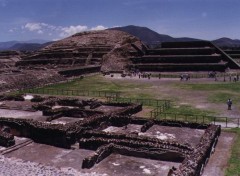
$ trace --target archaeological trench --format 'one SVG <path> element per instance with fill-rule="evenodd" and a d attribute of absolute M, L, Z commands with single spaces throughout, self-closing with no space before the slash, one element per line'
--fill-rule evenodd
<path fill-rule="evenodd" d="M 50 97 L 34 95 L 29 101 L 22 94 L 14 95 L 5 92 L 39 87 L 49 84 L 68 81 L 70 79 L 88 74 L 101 72 L 105 73 L 129 71 L 135 69 L 146 72 L 206 71 L 216 71 L 223 72 L 227 69 L 239 69 L 237 53 L 233 52 L 225 52 L 208 41 L 163 43 L 160 49 L 150 49 L 137 38 L 124 32 L 113 30 L 106 30 L 102 31 L 83 32 L 53 43 L 44 48 L 34 52 L 14 51 L 6 51 L 0 52 L 0 93 L 0 109 L 31 112 L 38 112 L 42 114 L 37 118 L 22 118 L 0 117 L 0 145 L 7 148 L 1 151 L 1 155 L 18 149 L 15 143 L 15 136 L 27 138 L 39 143 L 66 149 L 71 149 L 73 145 L 78 144 L 78 149 L 86 149 L 94 152 L 82 160 L 81 168 L 85 170 L 93 168 L 111 155 L 116 154 L 138 158 L 175 162 L 180 163 L 178 167 L 171 167 L 167 172 L 167 176 L 196 175 L 201 175 L 216 145 L 221 132 L 221 126 L 210 124 L 189 123 L 178 121 L 146 119 L 133 115 L 142 110 L 142 104 L 134 103 L 121 103 L 99 100 L 91 98 L 86 99 Z M 155 131 L 165 128 L 192 131 L 202 131 L 200 138 L 192 142 L 183 142 L 183 140 L 163 139 L 156 137 Z M 62 118 L 70 118 L 71 121 L 64 123 L 54 123 Z M 137 130 L 130 129 L 135 126 Z"/>

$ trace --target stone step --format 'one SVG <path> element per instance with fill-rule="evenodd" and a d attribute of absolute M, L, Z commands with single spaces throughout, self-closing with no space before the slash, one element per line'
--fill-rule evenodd
<path fill-rule="evenodd" d="M 240 58 L 240 53 L 238 54 L 228 54 L 230 57 L 235 58 Z"/>
<path fill-rule="evenodd" d="M 212 46 L 210 42 L 208 41 L 192 41 L 188 42 L 165 42 L 161 44 L 162 48 L 195 48 L 204 47 L 209 48 L 209 47 L 211 48 Z"/>
<path fill-rule="evenodd" d="M 157 72 L 168 71 L 225 71 L 226 67 L 227 67 L 227 63 L 199 63 L 185 64 L 181 63 L 177 64 L 167 63 L 163 63 L 165 64 L 132 64 L 128 66 L 131 68 L 136 68 L 140 70 L 141 71 L 159 71 Z"/>
<path fill-rule="evenodd" d="M 25 60 L 39 59 L 43 59 L 60 58 L 71 58 L 75 57 L 78 58 L 85 57 L 89 57 L 87 56 L 91 53 L 89 52 L 48 52 L 50 53 L 45 52 L 44 53 L 38 54 L 27 56 L 24 58 L 22 59 Z M 107 54 L 107 52 L 102 52 L 98 51 L 100 52 L 92 52 L 92 56 L 95 57 L 101 57 L 105 54 Z"/>
<path fill-rule="evenodd" d="M 178 56 L 180 55 L 171 56 L 167 56 L 149 55 L 145 55 L 147 56 L 131 58 L 131 61 L 134 63 L 216 63 L 221 61 L 221 55 L 184 55 Z"/>
<path fill-rule="evenodd" d="M 240 54 L 240 50 L 224 50 L 225 53 L 230 54 Z"/>
<path fill-rule="evenodd" d="M 154 49 L 150 49 L 146 51 L 146 54 L 149 55 L 210 55 L 216 52 L 215 48 L 206 48 L 202 47 L 204 48 L 168 48 Z"/>
<path fill-rule="evenodd" d="M 86 58 L 82 59 L 77 59 L 67 58 L 63 58 L 61 59 L 40 59 L 24 60 L 18 61 L 16 64 L 16 66 L 34 65 L 39 65 L 56 64 L 72 64 L 74 60 L 74 63 L 84 63 L 86 62 Z"/>

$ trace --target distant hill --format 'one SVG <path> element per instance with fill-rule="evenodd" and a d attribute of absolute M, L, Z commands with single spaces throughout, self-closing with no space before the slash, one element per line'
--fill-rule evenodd
<path fill-rule="evenodd" d="M 141 41 L 150 46 L 155 46 L 159 45 L 163 42 L 169 42 L 188 41 L 198 41 L 202 39 L 189 38 L 187 37 L 175 38 L 171 36 L 163 34 L 160 34 L 146 27 L 135 26 L 133 25 L 127 25 L 129 26 L 111 28 L 110 30 L 117 30 L 129 33 L 130 34 L 139 38 Z M 48 43 L 49 41 L 38 39 L 32 39 L 34 40 L 24 41 L 18 41 L 0 42 L 0 51 L 3 50 L 19 50 L 34 51 L 42 48 L 53 42 Z M 220 47 L 227 48 L 240 47 L 240 40 L 236 39 L 235 40 L 228 38 L 224 37 L 226 38 L 221 38 L 211 41 L 215 44 Z"/>
<path fill-rule="evenodd" d="M 220 47 L 240 47 L 240 40 L 236 39 L 232 40 L 234 39 L 226 38 L 227 37 L 223 38 L 222 38 L 215 40 L 212 41 L 213 43 Z"/>
<path fill-rule="evenodd" d="M 10 41 L 6 42 L 0 42 L 0 50 L 6 50 L 11 47 L 18 42 L 16 41 Z"/>
<path fill-rule="evenodd" d="M 130 25 L 128 26 L 121 27 L 111 28 L 114 29 L 126 32 L 137 37 L 142 40 L 145 44 L 150 45 L 157 45 L 162 43 L 163 42 L 167 42 L 186 41 L 197 41 L 202 39 L 189 38 L 187 37 L 175 38 L 168 35 L 162 34 L 160 34 L 146 27 L 142 27 Z M 240 47 L 240 40 L 236 39 L 235 40 L 228 38 L 221 38 L 211 41 L 216 45 L 220 47 Z"/>
<path fill-rule="evenodd" d="M 52 44 L 54 42 L 49 42 L 41 44 L 35 43 L 17 43 L 12 46 L 8 48 L 8 50 L 12 50 L 25 51 L 36 51 L 45 47 L 48 45 Z"/>
<path fill-rule="evenodd" d="M 46 40 L 36 39 L 32 39 L 34 40 L 22 41 L 14 41 L 0 42 L 0 51 L 3 50 L 20 50 L 18 49 L 24 50 L 26 49 L 28 51 L 33 51 L 37 49 L 38 48 L 42 48 L 46 46 L 46 43 L 50 42 Z"/>
<path fill-rule="evenodd" d="M 114 29 L 126 32 L 137 37 L 143 41 L 144 43 L 149 44 L 158 44 L 164 42 L 170 42 L 175 41 L 175 39 L 169 35 L 159 34 L 156 32 L 146 27 L 142 27 L 130 25 L 129 26 L 121 27 L 111 28 Z"/>
<path fill-rule="evenodd" d="M 168 35 L 162 34 L 160 34 L 146 27 L 142 27 L 131 25 L 122 27 L 111 28 L 114 29 L 126 32 L 137 37 L 142 40 L 145 44 L 150 45 L 158 45 L 162 43 L 163 42 L 167 42 L 184 41 L 195 41 L 200 39 L 189 38 L 185 37 L 181 38 L 175 38 Z"/>

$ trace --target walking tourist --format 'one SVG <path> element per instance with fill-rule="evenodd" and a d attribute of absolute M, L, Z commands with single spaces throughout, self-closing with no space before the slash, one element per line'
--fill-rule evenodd
<path fill-rule="evenodd" d="M 227 102 L 228 108 L 228 110 L 231 110 L 232 102 L 233 101 L 229 98 Z"/>

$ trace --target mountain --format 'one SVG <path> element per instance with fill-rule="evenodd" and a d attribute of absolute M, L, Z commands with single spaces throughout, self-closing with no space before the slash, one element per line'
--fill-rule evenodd
<path fill-rule="evenodd" d="M 17 43 L 31 43 L 44 44 L 50 42 L 49 40 L 37 39 L 33 39 L 29 40 L 20 42 Z"/>
<path fill-rule="evenodd" d="M 42 47 L 46 46 L 44 44 L 50 42 L 46 40 L 36 39 L 31 39 L 33 40 L 23 41 L 14 41 L 0 42 L 0 51 L 3 50 L 11 50 L 19 48 L 27 48 L 31 50 L 35 50 L 35 49 L 38 44 L 41 45 L 43 44 L 45 46 Z M 32 44 L 33 48 L 30 47 Z M 27 46 L 25 47 L 25 45 L 29 45 Z M 41 46 L 40 48 L 42 48 Z"/>
<path fill-rule="evenodd" d="M 16 41 L 10 41 L 6 42 L 0 42 L 0 50 L 5 50 L 9 48 L 18 42 Z"/>
<path fill-rule="evenodd" d="M 12 46 L 8 48 L 8 50 L 12 50 L 25 51 L 36 51 L 45 47 L 48 45 L 52 44 L 54 42 L 49 42 L 41 44 L 37 43 L 17 43 Z"/>
<path fill-rule="evenodd" d="M 142 27 L 131 25 L 128 26 L 120 27 L 111 28 L 113 29 L 123 31 L 135 36 L 142 40 L 145 44 L 150 45 L 158 45 L 162 43 L 163 42 L 167 42 L 184 41 L 195 41 L 200 39 L 186 38 L 188 37 L 180 38 L 175 38 L 168 35 L 162 34 L 160 34 L 146 27 Z"/>
<path fill-rule="evenodd" d="M 188 38 L 188 37 L 175 38 L 168 35 L 160 34 L 146 27 L 142 27 L 130 25 L 128 26 L 121 27 L 111 28 L 114 29 L 126 32 L 137 37 L 142 40 L 145 44 L 150 45 L 158 45 L 162 43 L 163 42 L 167 42 L 186 41 L 197 41 L 201 39 Z M 224 37 L 226 38 L 221 38 L 211 41 L 215 44 L 220 47 L 240 47 L 240 40 L 236 39 L 235 40 L 228 38 Z"/>
<path fill-rule="evenodd" d="M 146 27 L 142 27 L 131 25 L 123 27 L 121 27 L 111 28 L 113 29 L 123 31 L 135 36 L 142 40 L 145 43 L 149 45 L 150 44 L 158 44 L 164 42 L 168 42 L 175 41 L 175 39 L 169 35 L 159 34 L 156 32 Z"/>
<path fill-rule="evenodd" d="M 175 38 L 171 36 L 163 34 L 160 34 L 146 27 L 135 26 L 133 25 L 129 25 L 127 26 L 111 28 L 110 30 L 117 30 L 129 33 L 130 34 L 137 37 L 146 44 L 150 46 L 155 46 L 159 45 L 163 42 L 168 42 L 193 41 L 197 41 L 202 39 L 189 38 L 187 37 Z M 34 51 L 42 48 L 50 44 L 49 41 L 38 39 L 32 39 L 34 40 L 22 41 L 18 41 L 0 42 L 0 51 L 3 50 L 21 50 Z M 223 37 L 225 38 L 221 38 L 211 41 L 215 44 L 220 47 L 240 47 L 240 40 L 236 39 L 234 40 L 229 38 Z"/>
<path fill-rule="evenodd" d="M 227 38 L 225 37 L 223 38 L 217 39 L 212 41 L 213 43 L 220 47 L 240 47 L 240 40 L 236 39 L 232 40 L 234 39 Z"/>

